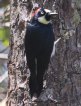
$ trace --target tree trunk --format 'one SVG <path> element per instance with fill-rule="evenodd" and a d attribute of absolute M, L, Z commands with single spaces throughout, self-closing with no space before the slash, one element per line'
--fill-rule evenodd
<path fill-rule="evenodd" d="M 78 3 L 73 1 L 75 0 L 55 0 L 55 3 L 54 2 L 54 0 L 48 0 L 45 7 L 52 10 L 52 12 L 54 8 L 56 9 L 58 13 L 58 17 L 54 18 L 53 22 L 54 26 L 54 30 L 55 36 L 56 39 L 60 37 L 61 37 L 61 39 L 56 46 L 56 55 L 51 58 L 50 63 L 48 70 L 46 74 L 46 89 L 41 94 L 37 103 L 35 103 L 39 106 L 81 106 L 81 80 L 81 74 L 80 70 L 81 66 L 81 52 L 80 47 L 81 49 L 81 43 L 80 39 L 81 33 L 80 28 L 81 30 L 81 6 L 80 4 L 78 9 Z M 15 0 L 11 0 L 11 33 L 10 44 L 9 63 L 8 61 L 9 74 L 8 99 L 8 103 L 7 101 L 8 106 L 33 106 L 36 104 L 29 104 L 30 98 L 28 91 L 29 90 L 28 85 L 28 71 L 26 65 L 24 50 L 24 42 L 25 28 L 28 15 L 30 13 L 32 6 L 32 4 L 30 0 L 21 0 L 19 1 Z M 40 0 L 35 0 L 35 1 L 41 4 L 42 2 L 40 3 Z M 53 4 L 54 4 L 56 5 L 54 7 Z M 74 18 L 77 17 L 78 17 L 79 18 Z M 40 101 L 41 99 L 41 103 Z"/>
<path fill-rule="evenodd" d="M 81 86 L 81 74 L 80 70 L 81 66 L 80 61 L 81 63 L 81 49 L 80 51 L 81 45 L 80 39 L 81 33 L 80 29 L 81 27 L 81 7 L 78 7 L 74 1 L 70 0 L 65 0 L 59 1 L 61 0 L 55 0 L 57 1 L 59 14 L 60 22 L 59 24 L 60 32 L 61 39 L 57 45 L 56 49 L 56 53 L 54 57 L 51 60 L 49 68 L 47 74 L 47 87 L 44 94 L 42 94 L 41 98 L 43 101 L 45 97 L 48 97 L 49 100 L 49 96 L 53 99 L 51 100 L 56 102 L 56 106 L 81 106 L 81 90 L 80 92 Z M 57 29 L 55 32 L 57 33 Z M 58 36 L 56 33 L 56 37 Z M 77 17 L 76 19 L 74 18 Z M 81 2 L 80 3 L 81 5 Z"/>
<path fill-rule="evenodd" d="M 10 48 L 9 59 L 8 66 L 9 70 L 8 72 L 9 76 L 8 89 L 8 100 L 7 105 L 10 106 L 29 106 L 29 104 L 28 104 L 30 97 L 29 99 L 28 88 L 28 82 L 27 77 L 28 71 L 26 70 L 27 66 L 26 68 L 26 62 L 24 48 L 24 38 L 26 26 L 26 23 L 29 12 L 30 13 L 32 6 L 31 0 L 18 0 L 20 1 L 16 0 L 11 0 L 11 12 L 10 16 L 11 26 L 11 31 L 10 44 Z"/>

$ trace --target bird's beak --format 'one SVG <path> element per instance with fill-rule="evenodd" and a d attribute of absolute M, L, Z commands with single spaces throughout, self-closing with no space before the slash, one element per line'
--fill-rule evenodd
<path fill-rule="evenodd" d="M 55 10 L 54 12 L 50 12 L 50 15 L 58 15 L 58 14 Z"/>
<path fill-rule="evenodd" d="M 58 15 L 58 13 L 56 12 L 52 12 L 50 13 L 51 17 L 53 15 Z"/>
<path fill-rule="evenodd" d="M 45 11 L 51 15 L 57 15 L 58 14 L 55 9 L 53 13 L 51 10 L 45 9 Z"/>

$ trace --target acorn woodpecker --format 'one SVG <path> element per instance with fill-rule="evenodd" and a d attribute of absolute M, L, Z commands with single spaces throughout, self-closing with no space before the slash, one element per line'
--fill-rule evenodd
<path fill-rule="evenodd" d="M 48 67 L 49 61 L 50 63 L 50 58 L 53 48 L 53 46 L 55 39 L 53 31 L 53 29 L 51 21 L 51 17 L 53 13 L 50 10 L 42 8 L 37 9 L 39 10 L 35 10 L 38 12 L 35 12 L 35 13 L 30 21 L 30 23 L 28 23 L 25 37 L 25 49 L 27 61 L 27 64 L 29 68 L 30 72 L 29 85 L 31 98 L 35 94 L 36 94 L 38 98 L 39 97 L 41 92 L 42 92 L 43 86 L 43 77 L 45 72 Z"/>

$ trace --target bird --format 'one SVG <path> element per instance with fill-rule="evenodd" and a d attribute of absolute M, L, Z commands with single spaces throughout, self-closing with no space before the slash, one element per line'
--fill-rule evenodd
<path fill-rule="evenodd" d="M 30 71 L 29 86 L 30 90 L 30 94 L 31 98 L 33 98 L 35 94 L 37 98 L 39 97 L 43 89 L 43 77 L 45 73 L 48 68 L 50 60 L 51 54 L 53 49 L 53 45 L 55 40 L 55 34 L 54 36 L 53 26 L 51 20 L 53 18 L 51 18 L 54 13 L 50 11 L 52 10 L 44 9 L 45 8 L 41 7 L 39 9 L 38 7 L 38 11 L 37 9 L 34 15 L 33 13 L 33 17 L 32 15 L 30 22 L 29 21 L 26 28 L 26 32 L 24 40 L 25 50 L 27 62 L 28 67 Z"/>

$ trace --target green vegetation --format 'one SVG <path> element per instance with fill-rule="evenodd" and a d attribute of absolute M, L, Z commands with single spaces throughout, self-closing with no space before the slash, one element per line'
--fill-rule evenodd
<path fill-rule="evenodd" d="M 9 41 L 10 31 L 8 27 L 2 27 L 4 28 L 0 28 L 0 39 L 2 42 L 4 46 L 9 46 Z"/>
<path fill-rule="evenodd" d="M 9 46 L 9 42 L 10 30 L 9 26 L 6 27 L 5 24 L 10 21 L 10 13 L 9 15 L 10 11 L 8 8 L 9 8 L 9 0 L 0 0 L 0 8 L 1 12 L 3 12 L 2 16 L 1 14 L 0 17 L 0 23 L 2 27 L 0 27 L 0 40 L 4 46 Z M 3 7 L 3 11 L 2 9 Z"/>

